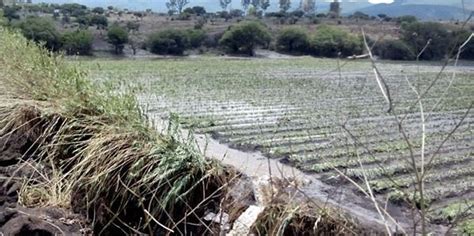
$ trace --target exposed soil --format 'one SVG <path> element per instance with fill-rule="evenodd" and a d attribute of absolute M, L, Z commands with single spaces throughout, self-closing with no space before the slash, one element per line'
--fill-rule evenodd
<path fill-rule="evenodd" d="M 90 230 L 87 226 L 85 219 L 81 216 L 73 213 L 70 210 L 57 207 L 47 207 L 29 208 L 21 206 L 19 202 L 18 192 L 20 191 L 23 177 L 35 179 L 41 178 L 35 168 L 43 168 L 40 163 L 36 162 L 34 156 L 29 155 L 28 151 L 32 145 L 22 133 L 18 132 L 11 135 L 0 137 L 0 235 L 80 235 L 89 234 Z"/>

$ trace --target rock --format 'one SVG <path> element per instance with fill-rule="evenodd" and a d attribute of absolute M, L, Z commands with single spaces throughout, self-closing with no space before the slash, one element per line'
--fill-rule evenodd
<path fill-rule="evenodd" d="M 228 236 L 234 236 L 249 235 L 250 231 L 250 230 L 252 226 L 258 218 L 258 216 L 262 213 L 265 208 L 266 207 L 252 205 L 242 214 L 240 216 L 234 223 L 232 229 L 227 235 Z"/>

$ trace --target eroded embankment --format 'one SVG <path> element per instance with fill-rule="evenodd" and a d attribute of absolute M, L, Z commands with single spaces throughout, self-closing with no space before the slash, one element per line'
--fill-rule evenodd
<path fill-rule="evenodd" d="M 0 126 L 1 133 L 0 136 L 0 232 L 4 235 L 61 235 L 86 234 L 90 232 L 84 217 L 69 210 L 58 206 L 47 206 L 42 204 L 42 195 L 51 193 L 42 192 L 40 188 L 32 189 L 26 189 L 25 181 L 34 181 L 39 183 L 45 178 L 44 174 L 48 173 L 47 167 L 37 160 L 32 149 L 34 148 L 33 140 L 27 138 L 33 130 L 20 128 L 16 131 L 6 135 L 5 126 Z M 0 96 L 2 115 L 5 107 L 6 99 Z M 27 119 L 34 117 L 27 117 L 32 114 L 27 109 L 20 111 Z"/>
<path fill-rule="evenodd" d="M 173 127 L 165 134 L 157 132 L 140 110 L 134 96 L 115 92 L 86 80 L 82 71 L 68 65 L 60 58 L 34 45 L 16 33 L 0 28 L 0 86 L 3 90 L 0 96 L 0 232 L 5 235 L 41 234 L 47 235 L 88 233 L 113 235 L 144 234 L 213 235 L 224 233 L 254 233 L 264 235 L 360 234 L 368 229 L 330 208 L 316 209 L 301 202 L 293 202 L 291 186 L 283 180 L 273 181 L 271 185 L 254 185 L 233 169 L 206 158 L 192 145 L 177 138 Z M 254 219 L 239 217 L 249 215 Z M 271 199 L 266 202 L 257 199 Z"/>

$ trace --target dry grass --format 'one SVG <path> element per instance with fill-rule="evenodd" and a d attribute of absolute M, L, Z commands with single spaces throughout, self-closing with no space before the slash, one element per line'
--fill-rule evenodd
<path fill-rule="evenodd" d="M 257 220 L 252 227 L 251 231 L 259 235 L 357 235 L 371 232 L 367 229 L 361 232 L 356 223 L 352 221 L 346 216 L 339 215 L 337 211 L 321 210 L 311 208 L 309 204 L 285 204 L 269 205 L 265 209 L 259 216 Z"/>
<path fill-rule="evenodd" d="M 2 96 L 2 101 L 10 101 L 0 106 L 0 133 L 2 138 L 21 138 L 28 143 L 22 163 L 31 167 L 40 162 L 43 168 L 36 168 L 35 172 L 40 178 L 25 177 L 20 192 L 20 203 L 29 206 L 57 206 L 74 209 L 88 215 L 96 229 L 105 232 L 147 233 L 158 232 L 179 232 L 188 227 L 183 223 L 174 223 L 185 217 L 195 220 L 200 218 L 208 202 L 220 196 L 217 190 L 227 176 L 225 170 L 216 163 L 206 160 L 191 146 L 179 143 L 172 134 L 164 135 L 157 133 L 140 110 L 133 95 L 115 93 L 106 87 L 96 86 L 84 79 L 84 73 L 65 64 L 62 58 L 33 45 L 21 36 L 4 29 L 0 29 L 0 68 L 2 75 L 1 84 L 10 91 Z M 196 231 L 207 227 L 202 221 L 200 227 L 194 227 Z M 197 212 L 188 216 L 189 211 Z"/>

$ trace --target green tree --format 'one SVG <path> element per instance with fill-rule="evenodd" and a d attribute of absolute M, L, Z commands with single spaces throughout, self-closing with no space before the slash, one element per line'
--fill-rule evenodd
<path fill-rule="evenodd" d="M 231 27 L 226 31 L 222 37 L 219 42 L 222 47 L 228 52 L 231 53 L 246 54 L 250 56 L 254 56 L 254 51 L 257 46 L 267 46 L 271 40 L 271 36 L 268 30 L 265 26 L 258 22 L 252 22 L 243 22 L 238 24 Z"/>
<path fill-rule="evenodd" d="M 182 55 L 189 44 L 187 35 L 184 31 L 180 30 L 173 29 L 169 29 L 163 31 L 152 34 L 148 39 L 148 47 L 150 51 L 155 54 L 166 55 L 166 54 L 177 55 Z"/>
<path fill-rule="evenodd" d="M 207 36 L 205 31 L 200 29 L 195 29 L 193 30 L 187 30 L 186 33 L 188 43 L 191 48 L 197 48 L 201 46 L 205 40 Z"/>
<path fill-rule="evenodd" d="M 62 48 L 68 55 L 90 55 L 92 51 L 93 36 L 92 35 L 89 31 L 85 30 L 77 30 L 79 31 L 74 31 L 66 32 L 63 34 L 61 38 Z"/>
<path fill-rule="evenodd" d="M 441 59 L 446 56 L 447 53 L 450 46 L 455 46 L 451 44 L 450 36 L 446 28 L 442 24 L 433 22 L 414 22 L 409 24 L 405 24 L 402 28 L 402 32 L 401 37 L 403 41 L 411 47 L 416 54 L 422 53 L 423 48 L 427 47 L 420 56 L 420 60 L 437 60 Z"/>
<path fill-rule="evenodd" d="M 291 7 L 291 1 L 289 0 L 279 0 L 279 5 L 280 11 L 286 13 Z"/>
<path fill-rule="evenodd" d="M 350 56 L 360 54 L 362 53 L 363 45 L 361 38 L 351 34 L 347 32 L 334 27 L 324 25 L 317 28 L 316 33 L 311 37 L 310 42 L 311 50 L 314 55 L 319 56 L 327 57 Z"/>
<path fill-rule="evenodd" d="M 90 25 L 94 25 L 97 26 L 98 29 L 105 29 L 108 25 L 108 21 L 107 17 L 106 17 L 102 15 L 93 15 L 90 19 Z"/>
<path fill-rule="evenodd" d="M 227 9 L 229 5 L 232 1 L 233 0 L 220 0 L 220 5 L 223 10 L 223 11 L 227 11 Z"/>
<path fill-rule="evenodd" d="M 206 13 L 206 11 L 204 7 L 200 6 L 195 6 L 193 7 L 192 8 L 192 9 L 194 13 L 195 14 L 199 16 L 207 14 Z"/>
<path fill-rule="evenodd" d="M 189 0 L 168 0 L 166 3 L 166 7 L 168 8 L 169 12 L 178 12 L 179 15 L 180 13 L 181 15 L 182 11 L 187 4 L 189 4 Z"/>
<path fill-rule="evenodd" d="M 276 43 L 276 47 L 277 51 L 286 53 L 295 54 L 306 54 L 309 50 L 309 38 L 306 32 L 300 28 L 293 27 L 289 28 L 282 29 L 277 38 Z"/>
<path fill-rule="evenodd" d="M 462 49 L 460 56 L 461 59 L 474 60 L 474 38 L 472 38 Z M 471 31 L 465 30 L 458 30 L 454 32 L 453 33 L 454 37 L 452 37 L 458 41 L 458 45 L 454 46 L 456 51 L 457 52 L 460 46 L 469 38 L 472 33 Z"/>
<path fill-rule="evenodd" d="M 270 0 L 260 0 L 260 8 L 265 12 L 268 8 L 269 6 L 270 8 Z"/>
<path fill-rule="evenodd" d="M 232 17 L 241 17 L 245 14 L 244 13 L 242 10 L 238 9 L 234 9 L 229 11 L 229 15 Z"/>
<path fill-rule="evenodd" d="M 81 25 L 84 26 L 90 26 L 91 24 L 91 17 L 89 16 L 83 15 L 85 16 L 80 16 L 76 17 L 75 22 L 76 22 Z"/>
<path fill-rule="evenodd" d="M 95 7 L 93 10 L 92 8 L 92 12 L 98 14 L 103 14 L 105 13 L 105 9 L 101 7 Z"/>
<path fill-rule="evenodd" d="M 79 4 L 75 3 L 68 3 L 61 5 L 61 7 L 60 7 L 63 14 L 67 14 L 74 17 L 84 16 L 84 15 L 88 14 L 88 10 L 86 6 L 84 5 Z"/>
<path fill-rule="evenodd" d="M 10 22 L 15 19 L 20 19 L 18 12 L 20 8 L 17 6 L 5 6 L 3 9 L 3 13 L 5 18 L 7 18 L 9 22 Z"/>
<path fill-rule="evenodd" d="M 60 35 L 55 26 L 53 22 L 49 19 L 41 17 L 29 17 L 19 22 L 18 26 L 25 37 L 35 42 L 39 43 L 43 43 L 45 47 L 53 51 L 59 50 L 61 44 L 60 41 Z"/>
<path fill-rule="evenodd" d="M 316 4 L 315 0 L 304 0 L 302 3 L 302 9 L 305 13 L 310 14 L 314 13 L 316 10 Z"/>
<path fill-rule="evenodd" d="M 248 9 L 251 4 L 251 0 L 241 0 L 241 4 L 243 9 L 244 9 L 244 12 L 247 12 Z"/>
<path fill-rule="evenodd" d="M 6 25 L 7 21 L 6 17 L 5 19 L 4 16 L 3 11 L 4 10 L 0 9 L 0 26 L 2 26 Z"/>
<path fill-rule="evenodd" d="M 373 49 L 374 53 L 383 59 L 396 60 L 412 60 L 416 58 L 416 56 L 410 47 L 404 42 L 400 40 L 386 40 L 379 42 Z"/>
<path fill-rule="evenodd" d="M 140 25 L 138 22 L 132 21 L 128 21 L 126 25 L 126 29 L 127 27 L 128 31 L 132 32 L 130 31 L 139 31 Z"/>
<path fill-rule="evenodd" d="M 341 10 L 340 3 L 337 1 L 335 1 L 330 3 L 330 9 L 328 15 L 332 18 L 339 18 Z"/>
<path fill-rule="evenodd" d="M 113 45 L 114 49 L 115 54 L 121 54 L 123 51 L 124 46 L 128 41 L 128 34 L 127 30 L 123 28 L 118 25 L 114 24 L 109 29 L 107 34 L 108 40 L 109 43 Z"/>

